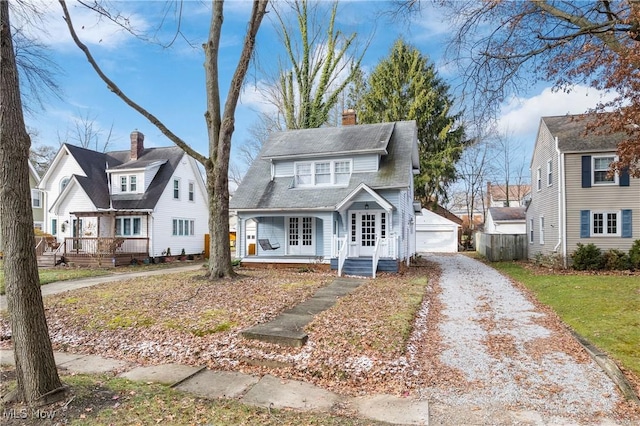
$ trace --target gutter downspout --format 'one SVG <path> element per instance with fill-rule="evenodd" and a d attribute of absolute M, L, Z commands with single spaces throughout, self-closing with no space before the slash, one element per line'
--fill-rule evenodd
<path fill-rule="evenodd" d="M 563 190 L 564 184 L 564 177 L 563 168 L 564 154 L 560 152 L 558 145 L 558 138 L 556 135 L 555 140 L 555 149 L 557 154 L 558 166 L 558 242 L 554 248 L 554 252 L 557 253 L 559 248 L 562 246 L 562 250 L 561 254 L 563 259 L 563 266 L 567 268 L 566 249 L 566 239 L 565 237 L 566 233 L 564 215 L 564 209 L 565 195 Z"/>

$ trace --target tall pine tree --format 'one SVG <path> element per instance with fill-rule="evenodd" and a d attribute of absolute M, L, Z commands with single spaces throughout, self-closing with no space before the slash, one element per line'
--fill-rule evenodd
<path fill-rule="evenodd" d="M 438 76 L 432 63 L 415 48 L 407 44 L 402 40 L 396 40 L 388 58 L 382 60 L 369 76 L 367 90 L 356 109 L 359 123 L 372 123 L 411 120 L 415 120 L 418 128 L 419 150 L 421 174 L 416 176 L 414 181 L 416 195 L 425 206 L 446 197 L 446 190 L 455 179 L 455 164 L 460 157 L 464 146 L 465 133 L 464 128 L 459 122 L 461 113 L 453 114 L 451 110 L 453 101 L 448 92 L 450 87 Z"/>

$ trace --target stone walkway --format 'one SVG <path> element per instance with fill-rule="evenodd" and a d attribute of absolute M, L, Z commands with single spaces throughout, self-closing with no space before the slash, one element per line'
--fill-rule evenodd
<path fill-rule="evenodd" d="M 268 375 L 262 377 L 235 372 L 215 371 L 200 367 L 175 364 L 168 364 L 145 367 L 139 366 L 132 366 L 123 361 L 110 359 L 94 355 L 83 355 L 54 352 L 56 363 L 61 371 L 84 374 L 106 374 L 119 372 L 118 376 L 135 381 L 161 383 L 206 399 L 233 398 L 245 404 L 264 408 L 291 409 L 307 411 L 329 412 L 335 406 L 350 407 L 358 417 L 395 424 L 410 425 L 428 425 L 429 413 L 428 402 L 396 397 L 391 395 L 377 395 L 361 397 L 345 397 L 305 382 L 290 380 L 285 380 Z M 14 365 L 13 350 L 0 350 L 0 365 Z"/>

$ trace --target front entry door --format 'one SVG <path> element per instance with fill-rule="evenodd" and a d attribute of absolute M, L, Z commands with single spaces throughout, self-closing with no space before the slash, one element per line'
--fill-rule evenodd
<path fill-rule="evenodd" d="M 387 217 L 386 213 L 382 211 L 372 211 L 366 210 L 351 213 L 351 244 L 349 256 L 354 257 L 369 257 L 373 256 L 376 239 L 376 237 L 386 238 L 387 225 L 386 221 Z"/>
<path fill-rule="evenodd" d="M 314 230 L 314 217 L 290 217 L 288 220 L 288 233 L 287 237 L 288 245 L 288 249 L 287 254 L 291 255 L 310 256 L 315 255 Z"/>

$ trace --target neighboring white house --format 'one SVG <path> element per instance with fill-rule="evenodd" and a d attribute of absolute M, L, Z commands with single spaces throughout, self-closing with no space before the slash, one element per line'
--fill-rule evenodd
<path fill-rule="evenodd" d="M 187 155 L 179 147 L 144 148 L 144 134 L 135 130 L 131 135 L 131 149 L 126 151 L 98 152 L 68 144 L 63 144 L 39 184 L 44 208 L 44 231 L 56 237 L 61 246 L 58 250 L 68 258 L 110 256 L 125 263 L 127 258 L 153 257 L 165 254 L 179 255 L 183 250 L 187 254 L 200 254 L 204 247 L 204 236 L 208 231 L 208 209 L 205 183 L 194 159 Z"/>
<path fill-rule="evenodd" d="M 416 252 L 457 252 L 459 239 L 458 235 L 460 224 L 446 218 L 430 210 L 422 208 L 421 213 L 416 216 Z"/>
<path fill-rule="evenodd" d="M 484 227 L 484 232 L 488 234 L 526 234 L 526 214 L 525 207 L 489 207 Z"/>
<path fill-rule="evenodd" d="M 230 208 L 238 211 L 238 239 L 237 255 L 244 262 L 295 263 L 329 263 L 340 272 L 356 275 L 375 275 L 375 270 L 397 270 L 399 261 L 408 261 L 415 253 L 415 223 L 413 178 L 419 169 L 416 122 L 411 121 L 361 125 L 346 125 L 355 122 L 355 113 L 346 111 L 341 127 L 295 130 L 272 133 L 230 201 Z M 256 222 L 256 254 L 250 255 L 251 241 L 244 236 L 251 232 L 245 224 Z"/>

